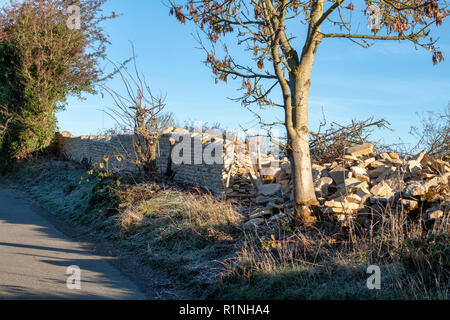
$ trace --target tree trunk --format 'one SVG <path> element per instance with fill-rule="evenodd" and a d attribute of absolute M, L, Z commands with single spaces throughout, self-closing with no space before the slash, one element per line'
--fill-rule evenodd
<path fill-rule="evenodd" d="M 149 156 L 147 160 L 146 167 L 146 173 L 153 173 L 157 172 L 157 143 L 149 143 L 148 147 L 149 149 Z"/>
<path fill-rule="evenodd" d="M 294 125 L 289 136 L 290 144 L 290 150 L 293 178 L 294 205 L 296 217 L 301 221 L 307 223 L 314 222 L 315 220 L 311 213 L 310 206 L 315 206 L 319 204 L 316 198 L 312 174 L 312 167 L 309 143 L 308 114 L 309 80 L 297 79 L 294 104 L 295 106 L 293 110 Z"/>
<path fill-rule="evenodd" d="M 291 158 L 293 177 L 293 185 L 295 216 L 301 221 L 307 223 L 316 221 L 315 220 L 311 213 L 310 207 L 318 204 L 315 193 L 312 175 L 312 171 L 309 144 L 309 134 L 307 130 L 302 132 L 297 132 L 297 134 L 290 138 L 291 142 Z"/>
<path fill-rule="evenodd" d="M 283 13 L 280 21 L 278 17 L 269 17 L 269 22 L 279 29 L 274 36 L 274 42 L 271 48 L 275 73 L 282 89 L 285 115 L 285 123 L 288 139 L 288 150 L 291 162 L 293 177 L 293 190 L 295 214 L 298 220 L 305 223 L 314 222 L 315 218 L 312 216 L 310 208 L 318 204 L 315 193 L 312 175 L 312 166 L 309 145 L 308 112 L 308 103 L 312 69 L 317 49 L 323 37 L 320 31 L 321 18 L 323 18 L 324 0 L 311 1 L 312 8 L 307 37 L 300 58 L 296 50 L 292 48 L 285 33 L 285 26 L 280 27 L 278 23 L 285 24 L 285 18 Z M 266 7 L 273 10 L 272 1 L 265 0 Z M 284 70 L 289 70 L 289 80 L 286 79 Z M 284 57 L 279 53 L 280 49 Z M 281 59 L 285 59 L 285 64 Z"/>
<path fill-rule="evenodd" d="M 291 159 L 293 175 L 294 197 L 294 206 L 296 215 L 300 221 L 307 223 L 314 222 L 315 218 L 311 212 L 311 207 L 319 204 L 316 197 L 315 192 L 312 174 L 312 167 L 309 143 L 309 118 L 308 114 L 309 96 L 312 70 L 315 58 L 316 51 L 321 41 L 321 35 L 310 28 L 307 41 L 303 50 L 299 65 L 294 71 L 290 73 L 290 89 L 292 96 L 291 128 L 288 133 L 291 149 Z M 320 13 L 324 3 L 319 1 L 315 10 Z M 318 14 L 316 13 L 313 20 L 317 19 Z"/>

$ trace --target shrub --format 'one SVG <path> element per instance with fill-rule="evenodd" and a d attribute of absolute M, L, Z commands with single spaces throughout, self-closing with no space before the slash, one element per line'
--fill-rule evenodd
<path fill-rule="evenodd" d="M 95 93 L 94 85 L 100 81 L 102 72 L 97 66 L 99 61 L 104 58 L 105 47 L 108 41 L 98 23 L 115 16 L 99 16 L 104 0 L 79 0 L 70 3 L 80 7 L 80 29 L 69 28 L 66 23 L 69 17 L 67 1 L 60 0 L 52 1 L 37 1 L 27 0 L 22 2 L 12 1 L 0 11 L 0 106 L 6 106 L 5 114 L 12 114 L 12 119 L 0 114 L 0 123 L 3 127 L 9 121 L 7 129 L 1 137 L 2 160 L 19 159 L 25 158 L 34 152 L 42 150 L 49 146 L 53 138 L 56 125 L 55 111 L 65 108 L 66 95 L 75 95 L 81 98 L 83 92 Z"/>

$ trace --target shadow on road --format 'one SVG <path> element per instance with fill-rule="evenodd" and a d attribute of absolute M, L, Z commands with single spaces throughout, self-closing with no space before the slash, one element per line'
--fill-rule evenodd
<path fill-rule="evenodd" d="M 61 233 L 48 219 L 36 213 L 29 202 L 15 195 L 9 190 L 0 189 L 0 299 L 123 299 L 145 299 L 145 297 L 134 284 L 109 263 L 113 258 L 96 254 Z M 81 271 L 81 290 L 69 290 L 66 285 L 69 276 L 66 272 L 69 266 L 78 266 Z"/>

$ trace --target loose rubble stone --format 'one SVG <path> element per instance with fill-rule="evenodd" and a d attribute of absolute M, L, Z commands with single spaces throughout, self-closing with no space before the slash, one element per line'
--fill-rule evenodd
<path fill-rule="evenodd" d="M 373 145 L 370 143 L 364 143 L 364 144 L 351 147 L 347 149 L 346 149 L 345 153 L 354 156 L 360 156 L 373 153 Z"/>
<path fill-rule="evenodd" d="M 337 185 L 344 183 L 346 179 L 351 177 L 351 171 L 348 170 L 340 166 L 338 166 L 328 172 L 330 173 L 329 174 L 336 184 L 339 184 Z"/>
<path fill-rule="evenodd" d="M 286 206 L 283 204 L 278 204 L 273 202 L 269 202 L 268 204 L 267 202 L 266 208 L 270 209 L 275 210 L 275 211 L 280 210 L 284 207 Z"/>
<path fill-rule="evenodd" d="M 438 208 L 431 208 L 427 210 L 424 216 L 425 219 L 428 220 L 435 220 L 440 218 L 444 216 L 444 212 Z"/>
<path fill-rule="evenodd" d="M 389 185 L 389 186 L 394 192 L 398 192 L 403 190 L 405 186 L 405 184 L 404 180 L 400 177 L 392 177 L 394 178 L 389 178 L 384 180 L 385 183 Z M 375 182 L 378 182 L 378 178 L 377 181 Z"/>
<path fill-rule="evenodd" d="M 425 183 L 425 188 L 430 189 L 428 188 L 436 187 L 442 185 L 448 185 L 449 183 L 450 173 L 443 174 L 445 175 L 435 177 Z"/>
<path fill-rule="evenodd" d="M 358 161 L 358 157 L 350 155 L 345 155 L 341 158 L 345 161 Z"/>
<path fill-rule="evenodd" d="M 265 184 L 267 185 L 262 185 L 259 190 L 259 194 L 264 196 L 269 197 L 275 195 L 280 192 L 281 192 L 281 184 Z"/>
<path fill-rule="evenodd" d="M 355 185 L 356 184 L 363 182 L 368 182 L 366 181 L 362 181 L 356 178 L 349 178 L 344 181 L 344 183 L 346 188 L 348 189 L 350 187 Z"/>
<path fill-rule="evenodd" d="M 327 175 L 327 171 L 326 167 L 315 164 L 313 164 L 312 167 L 313 181 L 315 181 L 322 177 L 326 177 Z"/>
<path fill-rule="evenodd" d="M 369 186 L 369 184 L 367 182 L 363 181 L 358 181 L 352 184 L 347 184 L 346 188 L 350 191 L 348 192 L 356 192 L 363 189 L 367 189 Z"/>
<path fill-rule="evenodd" d="M 391 159 L 399 160 L 400 159 L 399 155 L 394 152 L 390 152 L 389 155 Z"/>
<path fill-rule="evenodd" d="M 258 228 L 260 226 L 265 223 L 265 219 L 261 218 L 256 218 L 258 219 L 253 219 L 245 223 L 243 226 L 245 230 L 254 230 Z"/>
<path fill-rule="evenodd" d="M 361 203 L 363 204 L 370 198 L 371 194 L 370 191 L 365 187 L 363 187 L 357 191 L 356 194 L 357 195 L 361 198 Z"/>
<path fill-rule="evenodd" d="M 383 181 L 387 182 L 390 179 L 394 179 L 393 182 L 395 179 L 395 177 L 399 175 L 395 173 L 397 169 L 394 167 L 388 167 L 382 174 L 375 179 L 371 181 L 372 185 L 375 185 Z"/>
<path fill-rule="evenodd" d="M 282 214 L 278 214 L 273 216 L 269 219 L 269 222 L 274 222 L 280 224 L 286 223 L 289 222 L 289 218 L 286 215 Z"/>
<path fill-rule="evenodd" d="M 365 160 L 364 159 L 364 163 L 363 161 L 365 167 L 366 167 L 377 160 L 376 159 L 375 157 L 371 157 L 373 158 L 369 158 Z"/>
<path fill-rule="evenodd" d="M 391 158 L 391 160 L 389 162 L 394 165 L 399 166 L 405 165 L 404 164 L 405 162 L 403 160 L 399 159 Z"/>
<path fill-rule="evenodd" d="M 341 213 L 346 212 L 351 212 L 360 208 L 360 204 L 348 202 L 345 198 L 338 200 L 334 200 L 325 202 L 325 206 L 333 212 Z"/>
<path fill-rule="evenodd" d="M 411 160 L 407 162 L 408 172 L 414 175 L 415 174 L 422 169 L 422 167 L 419 161 L 413 160 Z"/>
<path fill-rule="evenodd" d="M 419 205 L 418 201 L 414 200 L 406 199 L 401 199 L 401 204 L 408 210 L 412 211 L 417 209 Z"/>
<path fill-rule="evenodd" d="M 423 151 L 414 157 L 413 158 L 412 160 L 414 160 L 418 162 L 419 162 L 419 164 L 421 163 L 425 156 L 427 152 L 425 149 L 424 151 Z"/>
<path fill-rule="evenodd" d="M 422 202 L 429 202 L 443 203 L 449 196 L 447 189 L 450 176 L 450 165 L 444 161 L 429 160 L 426 156 L 412 157 L 407 160 L 403 159 L 398 154 L 390 152 L 372 156 L 371 152 L 369 156 L 356 156 L 348 154 L 334 162 L 321 165 L 313 164 L 314 187 L 319 201 L 324 205 L 323 214 L 329 214 L 337 220 L 344 222 L 353 216 L 357 218 L 359 214 L 367 214 L 365 210 L 373 210 L 377 212 L 384 212 L 386 206 L 389 202 L 391 206 L 399 206 L 408 212 L 420 209 Z M 290 194 L 290 201 L 293 201 L 292 184 L 291 177 L 283 170 L 277 176 L 277 180 L 282 186 L 283 194 Z M 279 209 L 266 205 L 275 212 L 287 213 L 290 202 L 283 204 L 280 200 L 276 205 Z M 434 214 L 426 215 L 426 219 L 441 216 L 440 212 L 436 209 Z M 262 218 L 271 219 L 275 215 L 262 214 Z M 445 215 L 445 210 L 440 209 Z M 264 204 L 268 203 L 266 198 Z"/>
<path fill-rule="evenodd" d="M 389 185 L 383 181 L 381 182 L 370 189 L 370 193 L 371 193 L 373 197 L 378 198 L 390 199 L 391 198 L 395 195 Z"/>
<path fill-rule="evenodd" d="M 383 175 L 384 173 L 385 175 L 388 170 L 390 171 L 388 167 L 384 165 L 381 166 L 369 171 L 368 173 L 370 178 L 373 179 Z"/>
<path fill-rule="evenodd" d="M 258 196 L 256 200 L 256 203 L 259 205 L 265 205 L 270 202 L 277 203 L 281 203 L 283 202 L 283 198 L 277 196 L 271 197 L 262 196 Z"/>
<path fill-rule="evenodd" d="M 430 163 L 430 166 L 440 174 L 442 175 L 443 174 L 450 172 L 450 164 L 447 162 L 438 159 Z"/>
<path fill-rule="evenodd" d="M 385 163 L 377 160 L 376 160 L 372 162 L 368 165 L 372 168 L 376 168 L 380 167 L 385 166 Z"/>
<path fill-rule="evenodd" d="M 391 161 L 392 159 L 389 155 L 388 153 L 384 152 L 385 153 L 381 153 L 379 156 L 384 160 Z"/>
<path fill-rule="evenodd" d="M 355 194 L 349 194 L 351 195 L 347 195 L 345 198 L 348 202 L 353 203 L 361 204 L 362 200 L 362 199 L 359 195 Z"/>
<path fill-rule="evenodd" d="M 366 169 L 365 169 L 361 167 L 357 166 L 351 168 L 352 176 L 357 179 L 361 181 L 365 181 L 370 182 L 370 177 L 368 174 Z"/>
<path fill-rule="evenodd" d="M 329 177 L 324 177 L 322 178 L 321 178 L 315 182 L 315 187 L 316 191 L 320 193 L 323 196 L 327 196 L 329 193 L 329 186 L 333 183 L 333 179 Z"/>
<path fill-rule="evenodd" d="M 412 181 L 404 188 L 403 192 L 403 196 L 408 197 L 417 197 L 422 196 L 428 191 L 426 187 L 422 182 L 418 181 Z"/>
<path fill-rule="evenodd" d="M 268 217 L 273 215 L 273 211 L 272 208 L 258 208 L 250 215 L 250 219 L 254 219 L 259 218 Z"/>

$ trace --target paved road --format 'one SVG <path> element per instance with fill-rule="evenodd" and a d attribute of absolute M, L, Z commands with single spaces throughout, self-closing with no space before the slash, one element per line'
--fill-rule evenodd
<path fill-rule="evenodd" d="M 35 209 L 24 199 L 8 190 L 0 188 L 0 299 L 147 299 L 136 286 L 107 261 L 112 257 L 99 256 L 86 249 L 79 243 L 73 241 L 59 231 L 45 218 L 37 213 Z M 70 290 L 67 286 L 67 269 L 71 266 L 79 266 L 81 273 L 81 290 Z"/>

